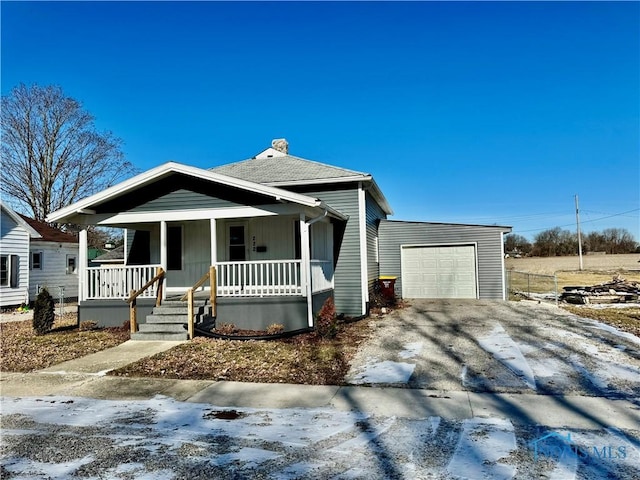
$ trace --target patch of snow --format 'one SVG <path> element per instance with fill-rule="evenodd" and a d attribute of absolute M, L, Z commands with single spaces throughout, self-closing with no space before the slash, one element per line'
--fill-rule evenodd
<path fill-rule="evenodd" d="M 417 365 L 402 362 L 382 361 L 383 362 L 368 363 L 364 366 L 363 371 L 358 374 L 349 382 L 353 384 L 389 384 L 398 383 L 407 384 Z"/>
<path fill-rule="evenodd" d="M 4 467 L 8 472 L 25 475 L 21 478 L 36 478 L 40 477 L 54 480 L 56 479 L 65 480 L 72 477 L 73 473 L 81 467 L 94 461 L 94 456 L 86 456 L 72 461 L 51 463 L 40 462 L 36 460 L 29 460 L 25 458 L 15 459 L 15 458 L 2 462 Z"/>
<path fill-rule="evenodd" d="M 281 455 L 272 451 L 256 448 L 244 447 L 235 452 L 231 452 L 216 456 L 210 460 L 210 463 L 217 466 L 226 465 L 236 462 L 242 462 L 245 468 L 253 468 L 258 466 L 263 462 L 280 457 Z"/>
<path fill-rule="evenodd" d="M 404 345 L 405 350 L 402 351 L 398 354 L 400 358 L 407 359 L 412 358 L 418 355 L 422 349 L 423 345 L 423 342 L 415 342 Z"/>
<path fill-rule="evenodd" d="M 514 465 L 503 463 L 500 460 L 510 455 L 517 447 L 513 425 L 509 420 L 496 418 L 480 418 L 476 417 L 463 421 L 463 430 L 453 455 L 446 469 L 449 474 L 455 477 L 471 478 L 512 479 L 517 471 Z"/>
<path fill-rule="evenodd" d="M 355 448 L 360 448 L 374 440 L 396 423 L 396 417 L 391 417 L 384 421 L 381 425 L 373 426 L 373 425 L 368 429 L 362 432 L 357 436 L 338 445 L 330 449 L 329 452 L 349 455 Z"/>
<path fill-rule="evenodd" d="M 504 329 L 499 322 L 494 329 L 485 337 L 478 338 L 479 345 L 485 350 L 493 355 L 498 360 L 523 380 L 526 385 L 533 390 L 537 390 L 533 372 L 522 352 L 518 346 Z"/>
<path fill-rule="evenodd" d="M 285 469 L 272 475 L 273 478 L 279 480 L 289 480 L 303 478 L 308 475 L 314 470 L 322 467 L 323 465 L 318 463 L 300 462 L 288 465 Z"/>
<path fill-rule="evenodd" d="M 618 330 L 618 329 L 610 325 L 593 320 L 580 317 L 580 320 L 587 325 L 584 325 L 588 328 L 596 329 L 606 331 L 629 341 L 638 345 L 640 345 L 640 338 L 630 333 Z"/>

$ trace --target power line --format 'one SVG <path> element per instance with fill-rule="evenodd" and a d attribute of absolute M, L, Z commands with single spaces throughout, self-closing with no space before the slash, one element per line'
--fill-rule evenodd
<path fill-rule="evenodd" d="M 640 208 L 636 208 L 631 210 L 615 214 L 608 215 L 600 218 L 583 221 L 581 223 L 591 223 L 606 219 L 624 215 L 635 212 L 640 211 Z M 561 227 L 559 228 L 573 226 L 573 222 L 572 224 L 568 224 L 551 227 L 541 228 L 526 230 L 519 230 L 513 233 L 523 233 L 548 230 L 552 228 Z"/>

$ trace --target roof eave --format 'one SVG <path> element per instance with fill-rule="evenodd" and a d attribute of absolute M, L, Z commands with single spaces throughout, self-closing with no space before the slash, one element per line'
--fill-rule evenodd
<path fill-rule="evenodd" d="M 125 193 L 129 190 L 142 186 L 170 173 L 179 173 L 211 181 L 273 197 L 276 201 L 285 201 L 311 207 L 318 206 L 318 200 L 312 197 L 292 192 L 273 186 L 260 184 L 216 173 L 195 167 L 191 167 L 174 162 L 168 162 L 102 191 L 50 214 L 47 218 L 47 222 L 60 222 L 78 213 L 87 213 L 92 207 Z"/>

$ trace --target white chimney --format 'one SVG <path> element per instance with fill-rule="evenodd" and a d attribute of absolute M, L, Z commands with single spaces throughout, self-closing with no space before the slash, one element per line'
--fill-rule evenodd
<path fill-rule="evenodd" d="M 272 148 L 276 150 L 285 154 L 288 154 L 288 142 L 283 138 L 279 139 L 273 139 L 271 144 Z"/>

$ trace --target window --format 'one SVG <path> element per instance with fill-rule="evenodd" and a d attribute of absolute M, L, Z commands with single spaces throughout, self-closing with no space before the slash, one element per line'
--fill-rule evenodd
<path fill-rule="evenodd" d="M 182 270 L 182 251 L 183 249 L 182 226 L 168 226 L 167 231 L 167 270 Z"/>
<path fill-rule="evenodd" d="M 0 255 L 0 286 L 9 286 L 9 255 Z"/>
<path fill-rule="evenodd" d="M 0 255 L 0 286 L 8 286 L 12 288 L 18 288 L 18 282 L 19 272 L 18 274 L 19 259 L 18 255 Z"/>
<path fill-rule="evenodd" d="M 246 261 L 245 229 L 244 225 L 229 225 L 229 261 Z"/>
<path fill-rule="evenodd" d="M 31 269 L 34 270 L 42 270 L 43 264 L 43 252 L 39 251 L 40 252 L 32 252 L 31 255 Z"/>
<path fill-rule="evenodd" d="M 69 274 L 76 274 L 77 272 L 77 263 L 76 256 L 74 255 L 67 255 L 67 268 L 66 273 Z"/>

